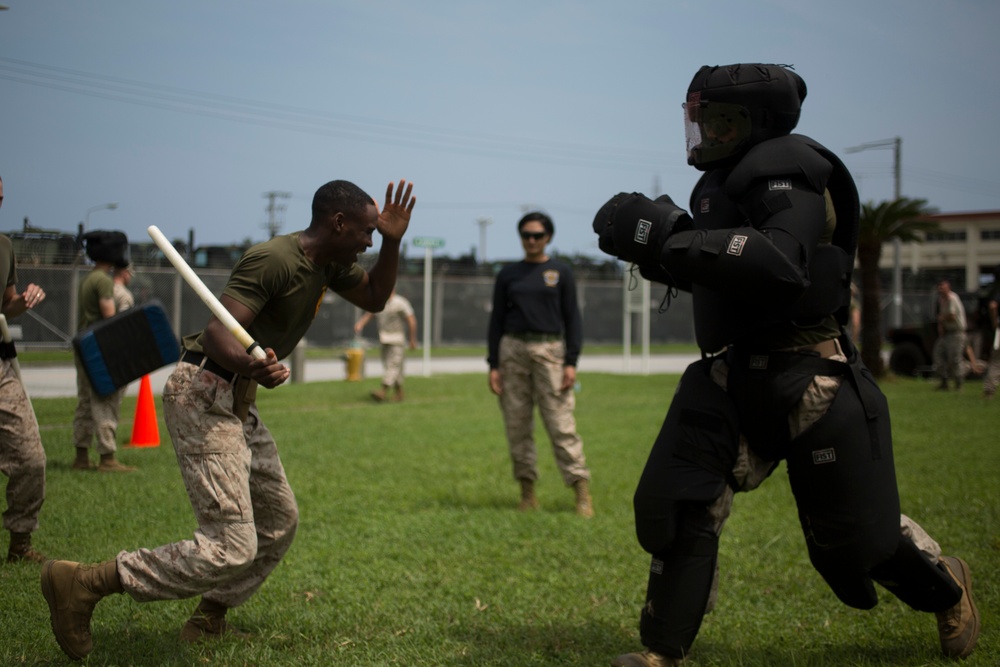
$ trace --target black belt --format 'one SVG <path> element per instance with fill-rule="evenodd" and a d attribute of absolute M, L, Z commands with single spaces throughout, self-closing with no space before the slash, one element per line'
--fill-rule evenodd
<path fill-rule="evenodd" d="M 505 334 L 511 337 L 526 342 L 556 342 L 562 340 L 562 335 L 558 334 L 537 332 L 514 332 Z"/>
<path fill-rule="evenodd" d="M 17 355 L 15 345 L 13 341 L 9 342 L 0 341 L 0 359 L 5 360 L 16 358 Z"/>
<path fill-rule="evenodd" d="M 230 383 L 236 375 L 234 372 L 224 368 L 202 353 L 192 351 L 188 350 L 184 350 L 179 360 L 180 361 L 202 367 Z"/>

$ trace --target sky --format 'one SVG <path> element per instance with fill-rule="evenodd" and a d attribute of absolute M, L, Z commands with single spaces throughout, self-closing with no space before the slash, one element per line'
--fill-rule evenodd
<path fill-rule="evenodd" d="M 602 204 L 619 191 L 667 194 L 684 207 L 700 173 L 686 164 L 681 103 L 699 66 L 752 62 L 791 64 L 809 86 L 797 132 L 810 136 L 839 154 L 855 176 L 863 201 L 891 200 L 895 187 L 891 141 L 900 136 L 901 193 L 945 212 L 1000 210 L 1000 4 L 994 0 L 839 0 L 689 0 L 436 0 L 429 2 L 386 0 L 180 0 L 153 3 L 128 0 L 0 0 L 9 9 L 0 12 L 0 170 L 5 192 L 0 231 L 20 230 L 26 216 L 33 226 L 75 233 L 80 222 L 90 229 L 121 229 L 134 241 L 148 241 L 147 226 L 156 224 L 169 239 L 187 239 L 192 229 L 196 246 L 266 240 L 271 219 L 284 234 L 308 226 L 312 195 L 325 181 L 349 179 L 382 202 L 389 181 L 412 180 L 417 201 L 407 236 L 406 253 L 421 256 L 413 238 L 439 239 L 445 244 L 434 256 L 474 255 L 491 261 L 521 258 L 516 222 L 529 209 L 551 214 L 557 228 L 550 251 L 601 258 L 590 223 Z M 873 143 L 887 144 L 851 153 L 844 150 Z"/>

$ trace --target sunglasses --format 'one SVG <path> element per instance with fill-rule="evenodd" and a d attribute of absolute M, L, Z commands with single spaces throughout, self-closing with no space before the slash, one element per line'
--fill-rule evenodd
<path fill-rule="evenodd" d="M 547 232 L 524 232 L 520 232 L 520 237 L 524 240 L 541 240 L 547 236 Z"/>

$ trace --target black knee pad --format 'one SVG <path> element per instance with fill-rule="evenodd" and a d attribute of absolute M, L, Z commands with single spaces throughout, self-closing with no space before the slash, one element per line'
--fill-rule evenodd
<path fill-rule="evenodd" d="M 645 604 L 640 619 L 640 633 L 643 645 L 662 655 L 681 658 L 688 654 L 697 634 L 705 612 L 715 571 L 718 551 L 718 537 L 704 508 L 684 505 L 678 515 L 676 538 L 669 550 L 653 554 Z"/>
<path fill-rule="evenodd" d="M 721 495 L 729 479 L 737 455 L 739 426 L 735 408 L 726 392 L 712 381 L 709 374 L 713 359 L 692 363 L 683 375 L 660 432 L 652 448 L 633 499 L 637 537 L 643 548 L 650 553 L 657 553 L 669 547 L 677 530 L 676 517 L 680 503 L 693 502 L 707 505 Z"/>
<path fill-rule="evenodd" d="M 962 595 L 962 590 L 955 580 L 937 563 L 926 554 L 918 549 L 912 540 L 901 535 L 898 549 L 890 559 L 872 569 L 871 574 L 872 578 L 913 609 L 924 612 L 939 612 L 950 608 L 958 602 Z"/>
<path fill-rule="evenodd" d="M 890 428 L 886 400 L 873 384 L 863 386 L 871 413 L 870 420 L 856 387 L 845 379 L 827 414 L 791 443 L 787 460 L 789 477 L 811 561 L 839 598 L 852 607 L 867 609 L 877 604 L 877 597 L 868 573 L 875 566 L 888 560 L 896 551 L 900 537 L 900 509 L 892 456 Z"/>

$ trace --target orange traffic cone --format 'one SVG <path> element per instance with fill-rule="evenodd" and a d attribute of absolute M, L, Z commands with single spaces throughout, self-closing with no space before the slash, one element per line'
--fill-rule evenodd
<path fill-rule="evenodd" d="M 141 381 L 130 443 L 132 447 L 157 447 L 160 443 L 158 425 L 153 394 L 149 375 L 144 375 Z"/>

